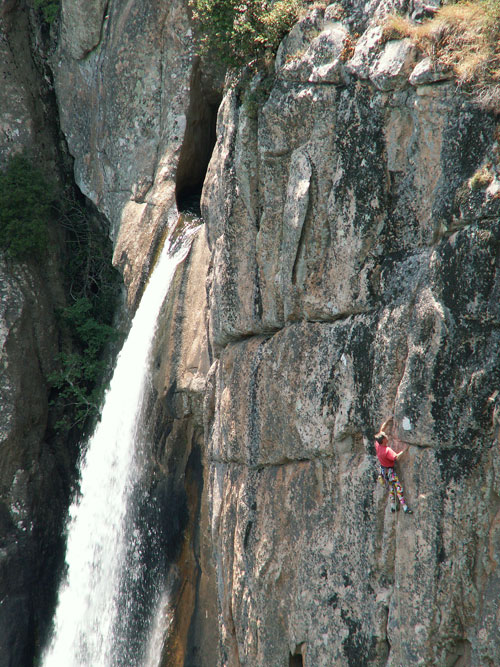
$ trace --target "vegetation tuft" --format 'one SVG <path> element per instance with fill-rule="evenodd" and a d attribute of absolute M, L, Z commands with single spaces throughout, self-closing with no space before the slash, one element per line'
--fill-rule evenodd
<path fill-rule="evenodd" d="M 43 18 L 46 23 L 50 25 L 58 18 L 60 9 L 60 0 L 34 0 L 34 5 L 35 9 L 40 10 L 42 14 Z"/>
<path fill-rule="evenodd" d="M 239 67 L 249 64 L 258 66 L 275 53 L 281 40 L 297 20 L 304 6 L 304 0 L 189 0 L 189 4 L 198 34 L 200 55 L 216 59 L 221 64 L 228 67 Z"/>
<path fill-rule="evenodd" d="M 500 113 L 500 2 L 496 0 L 469 0 L 442 6 L 431 19 L 416 24 L 400 16 L 387 17 L 384 27 L 384 35 L 386 39 L 410 37 L 421 50 L 436 62 L 453 71 L 460 85 L 471 86 L 480 105 L 486 109 Z"/>
<path fill-rule="evenodd" d="M 478 190 L 487 187 L 494 180 L 494 175 L 490 169 L 491 165 L 489 166 L 485 165 L 476 171 L 473 175 L 469 180 L 469 185 L 472 190 Z"/>

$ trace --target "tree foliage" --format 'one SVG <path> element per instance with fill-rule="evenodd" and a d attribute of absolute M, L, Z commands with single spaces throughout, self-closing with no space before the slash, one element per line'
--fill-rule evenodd
<path fill-rule="evenodd" d="M 63 266 L 66 291 L 69 305 L 57 312 L 65 343 L 58 359 L 59 369 L 48 377 L 49 384 L 57 391 L 53 403 L 63 415 L 56 426 L 64 431 L 76 426 L 83 430 L 88 417 L 97 416 L 103 394 L 108 364 L 105 353 L 110 343 L 119 337 L 112 325 L 120 284 L 119 275 L 111 262 L 111 244 L 94 211 L 74 194 L 62 198 L 55 187 L 27 155 L 19 154 L 9 159 L 6 169 L 0 173 L 0 247 L 12 261 L 36 263 L 42 270 L 47 256 L 50 252 L 48 225 L 52 223 L 64 240 Z"/>
<path fill-rule="evenodd" d="M 51 206 L 53 199 L 53 191 L 42 174 L 25 155 L 18 154 L 10 158 L 6 170 L 0 173 L 0 247 L 12 258 L 17 260 L 36 259 L 40 258 L 45 250 L 48 242 L 48 225 L 51 215 Z"/>
<path fill-rule="evenodd" d="M 303 0 L 247 0 L 243 2 L 239 0 L 188 0 L 199 35 L 199 50 L 202 55 L 215 58 L 224 66 L 237 67 L 252 63 L 258 63 L 268 54 L 274 54 L 281 40 L 297 20 L 303 7 Z"/>
<path fill-rule="evenodd" d="M 108 365 L 103 355 L 104 348 L 112 341 L 117 339 L 118 333 L 113 327 L 95 318 L 95 310 L 91 301 L 83 296 L 59 313 L 61 324 L 72 336 L 74 345 L 72 350 L 59 354 L 60 369 L 50 375 L 49 381 L 54 388 L 58 390 L 58 399 L 64 406 L 64 414 L 56 426 L 60 429 L 67 430 L 75 426 L 82 428 L 89 417 L 95 417 L 98 413 L 103 394 L 103 379 L 106 375 Z"/>
<path fill-rule="evenodd" d="M 41 11 L 45 22 L 50 25 L 58 18 L 60 7 L 60 0 L 34 0 L 34 4 L 35 8 Z"/>
<path fill-rule="evenodd" d="M 65 271 L 66 285 L 71 305 L 58 312 L 61 326 L 72 339 L 71 350 L 62 352 L 59 356 L 60 368 L 49 377 L 49 382 L 57 391 L 56 403 L 62 404 L 64 408 L 63 416 L 56 425 L 59 429 L 67 430 L 73 427 L 83 429 L 88 419 L 97 417 L 103 397 L 109 364 L 109 355 L 105 354 L 109 345 L 120 338 L 120 334 L 112 325 L 119 292 L 119 275 L 111 262 L 111 245 L 94 214 L 73 197 L 62 202 L 60 209 L 59 222 L 65 229 L 68 258 Z"/>

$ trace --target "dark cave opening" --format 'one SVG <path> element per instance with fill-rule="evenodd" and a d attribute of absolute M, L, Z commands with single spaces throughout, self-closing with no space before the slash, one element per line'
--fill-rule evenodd
<path fill-rule="evenodd" d="M 297 647 L 294 654 L 290 654 L 289 661 L 289 667 L 303 667 L 303 657 L 301 651 L 301 646 Z"/>
<path fill-rule="evenodd" d="M 189 108 L 187 114 L 185 132 L 176 174 L 176 202 L 178 211 L 200 217 L 201 211 L 200 203 L 203 185 L 209 163 L 216 140 L 216 128 L 217 114 L 221 99 L 220 93 L 204 83 L 199 64 L 194 66 L 191 82 L 191 94 Z"/>

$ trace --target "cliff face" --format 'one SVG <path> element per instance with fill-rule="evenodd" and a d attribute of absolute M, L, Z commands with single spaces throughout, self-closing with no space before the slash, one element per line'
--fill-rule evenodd
<path fill-rule="evenodd" d="M 407 39 L 384 42 L 373 18 L 394 7 L 410 13 L 421 8 L 415 3 L 344 2 L 308 12 L 281 45 L 272 76 L 244 82 L 228 78 L 223 91 L 193 55 L 192 35 L 185 2 L 91 2 L 82 18 L 75 0 L 63 0 L 59 46 L 52 63 L 62 126 L 74 159 L 77 185 L 108 218 L 115 245 L 114 261 L 123 269 L 132 307 L 137 302 L 158 243 L 186 200 L 204 184 L 201 204 L 204 223 L 165 307 L 157 339 L 151 419 L 156 445 L 156 460 L 171 498 L 182 498 L 189 512 L 171 555 L 169 625 L 163 656 L 165 665 L 329 666 L 334 665 L 491 665 L 500 664 L 500 473 L 498 427 L 500 282 L 499 277 L 500 190 L 498 118 L 479 110 L 446 73 L 434 71 Z M 395 415 L 390 429 L 396 448 L 409 447 L 397 468 L 413 515 L 391 513 L 384 488 L 378 484 L 373 436 L 387 415 Z M 485 168 L 487 180 L 473 177 Z"/>
<path fill-rule="evenodd" d="M 0 255 L 0 667 L 32 665 L 50 626 L 64 554 L 64 524 L 75 479 L 78 450 L 76 430 L 65 431 L 56 424 L 64 414 L 63 401 L 57 397 L 49 379 L 53 373 L 61 374 L 60 352 L 73 353 L 78 347 L 57 313 L 69 304 L 67 271 L 71 277 L 74 294 L 79 291 L 78 265 L 68 270 L 68 235 L 56 206 L 52 206 L 46 221 L 48 240 L 41 257 L 10 255 L 4 248 L 4 233 Z M 72 162 L 58 125 L 58 113 L 47 60 L 48 28 L 29 4 L 13 1 L 3 2 L 0 11 L 0 171 L 5 171 L 11 157 L 24 152 L 32 164 L 32 174 L 44 180 L 47 190 L 62 210 L 64 205 L 63 196 L 73 195 L 71 172 Z M 24 172 L 8 198 L 2 179 L 2 202 L 13 208 L 0 218 L 2 225 L 15 209 L 24 213 L 22 198 L 33 203 L 33 192 L 21 192 L 21 187 L 30 186 Z M 85 231 L 99 227 L 87 218 Z M 33 218 L 41 220 L 40 207 L 35 207 Z M 69 214 L 64 221 L 69 227 L 72 223 Z M 83 232 L 77 241 L 85 246 Z M 102 230 L 98 236 L 105 246 Z"/>
<path fill-rule="evenodd" d="M 32 261 L 20 263 L 9 259 L 2 251 L 0 261 L 0 666 L 27 665 L 32 661 L 37 641 L 42 638 L 53 603 L 57 575 L 62 555 L 61 533 L 74 455 L 56 438 L 47 439 L 49 424 L 49 394 L 47 378 L 56 368 L 56 358 L 60 333 L 53 309 L 64 304 L 59 258 L 58 235 L 52 238 L 53 250 L 48 253 L 43 267 Z M 4 3 L 0 11 L 0 53 L 2 89 L 0 96 L 0 167 L 4 169 L 8 156 L 25 148 L 33 148 L 37 158 L 50 171 L 57 161 L 56 134 L 46 115 L 50 104 L 46 83 L 33 62 L 30 45 L 30 26 L 27 13 L 14 3 Z"/>
<path fill-rule="evenodd" d="M 496 120 L 473 107 L 451 80 L 434 81 L 408 40 L 381 42 L 379 29 L 369 29 L 346 59 L 346 31 L 327 8 L 301 21 L 281 46 L 270 93 L 256 115 L 249 113 L 236 89 L 228 90 L 219 113 L 217 142 L 204 189 L 204 213 L 212 256 L 209 297 L 210 328 L 219 355 L 211 369 L 205 416 L 212 536 L 217 569 L 223 664 L 286 665 L 290 655 L 300 654 L 307 665 L 481 665 L 498 663 L 499 455 L 495 407 L 498 394 L 498 263 L 499 215 Z M 385 415 L 395 415 L 392 434 L 397 445 L 410 448 L 398 466 L 412 515 L 392 514 L 377 476 L 373 437 Z M 470 178 L 487 163 L 492 173 L 487 187 L 472 188 Z"/>
<path fill-rule="evenodd" d="M 110 221 L 110 233 L 115 242 L 115 263 L 120 266 L 129 289 L 129 304 L 135 306 L 155 252 L 167 226 L 173 224 L 177 216 L 176 201 L 192 187 L 199 187 L 210 155 L 206 148 L 206 134 L 210 135 L 213 95 L 211 86 L 202 83 L 200 74 L 193 67 L 192 33 L 184 2 L 177 0 L 167 3 L 157 0 L 149 3 L 123 3 L 96 1 L 83 11 L 73 2 L 62 2 L 61 37 L 58 50 L 53 57 L 55 85 L 60 107 L 61 125 L 75 160 L 75 179 L 82 192 L 98 206 Z"/>
<path fill-rule="evenodd" d="M 51 605 L 49 589 L 53 587 L 55 570 L 61 555 L 59 539 L 63 516 L 61 507 L 67 494 L 69 457 L 62 452 L 56 453 L 45 437 L 48 415 L 47 375 L 54 369 L 53 362 L 56 353 L 57 329 L 52 315 L 54 294 L 42 288 L 39 273 L 21 268 L 13 271 L 13 267 L 2 261 L 0 271 L 0 299 L 1 305 L 0 330 L 2 370 L 0 384 L 1 405 L 0 510 L 0 631 L 0 665 L 28 664 L 35 648 L 35 629 L 45 625 L 41 617 Z"/>
<path fill-rule="evenodd" d="M 369 45 L 373 32 L 360 40 L 351 60 L 342 62 L 345 33 L 339 24 L 329 25 L 319 12 L 294 28 L 277 59 L 277 79 L 256 118 L 250 117 L 234 91 L 227 92 L 219 117 L 218 141 L 205 187 L 204 209 L 213 259 L 209 304 L 213 337 L 221 352 L 211 371 L 211 409 L 206 412 L 213 536 L 219 579 L 224 654 L 229 664 L 287 664 L 287 655 L 301 652 L 305 664 L 488 664 L 498 663 L 497 613 L 498 575 L 498 444 L 492 419 L 498 384 L 498 206 L 496 177 L 486 189 L 472 190 L 467 180 L 497 154 L 494 119 L 475 110 L 450 82 L 415 81 L 416 56 L 406 42 Z M 399 469 L 413 516 L 391 515 L 382 488 L 377 485 L 372 435 L 385 414 L 395 414 L 394 438 L 410 445 Z"/>

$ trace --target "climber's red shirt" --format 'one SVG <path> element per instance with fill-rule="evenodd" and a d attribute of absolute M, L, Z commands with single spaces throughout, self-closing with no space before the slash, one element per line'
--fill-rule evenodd
<path fill-rule="evenodd" d="M 393 467 L 394 463 L 396 459 L 396 453 L 389 447 L 385 445 L 380 444 L 375 440 L 376 453 L 380 463 L 384 467 Z"/>

